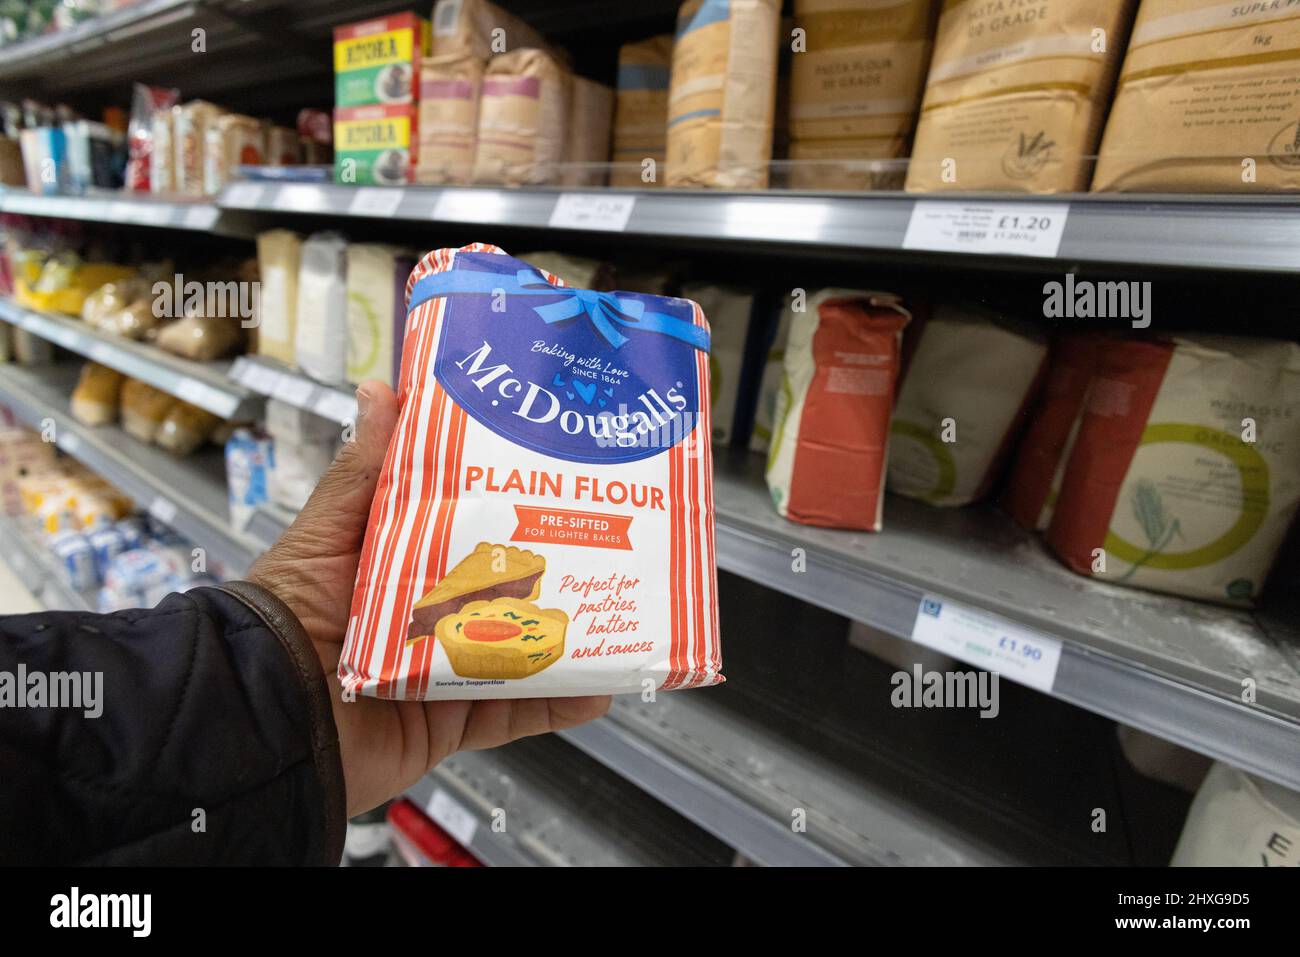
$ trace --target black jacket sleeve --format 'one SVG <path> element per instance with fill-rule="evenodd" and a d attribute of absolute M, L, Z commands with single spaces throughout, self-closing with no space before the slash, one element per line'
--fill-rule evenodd
<path fill-rule="evenodd" d="M 243 581 L 171 595 L 155 608 L 108 614 L 56 612 L 0 617 L 0 864 L 337 864 L 342 852 L 346 804 L 338 744 L 326 683 L 310 641 L 291 611 L 269 592 Z M 79 680 L 82 700 L 70 702 Z"/>

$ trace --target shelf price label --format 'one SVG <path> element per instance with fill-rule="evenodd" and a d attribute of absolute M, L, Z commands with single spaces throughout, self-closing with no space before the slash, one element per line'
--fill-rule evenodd
<path fill-rule="evenodd" d="M 246 183 L 237 183 L 228 187 L 225 194 L 223 205 L 234 207 L 257 207 L 262 200 L 263 188 L 262 184 Z"/>
<path fill-rule="evenodd" d="M 588 193 L 564 193 L 559 196 L 549 221 L 549 227 L 621 232 L 625 230 L 636 202 L 636 196 L 632 195 Z"/>
<path fill-rule="evenodd" d="M 1030 203 L 1012 202 L 996 203 L 918 200 L 914 205 L 903 242 L 903 248 L 929 251 L 1050 257 L 1057 255 L 1070 207 L 1065 203 Z"/>
<path fill-rule="evenodd" d="M 355 421 L 357 410 L 356 402 L 354 398 L 346 394 L 325 389 L 316 400 L 312 409 L 314 413 L 320 416 L 342 424 Z"/>
<path fill-rule="evenodd" d="M 299 408 L 306 408 L 314 388 L 312 382 L 290 375 L 280 375 L 271 393 L 272 397 Z"/>
<path fill-rule="evenodd" d="M 1061 652 L 1060 642 L 979 610 L 926 593 L 922 598 L 911 636 L 913 641 L 970 664 L 996 672 L 1001 676 L 1044 692 L 1052 692 Z"/>
<path fill-rule="evenodd" d="M 477 829 L 477 821 L 471 812 L 443 789 L 436 788 L 426 808 L 430 817 L 464 847 L 469 848 Z"/>
<path fill-rule="evenodd" d="M 359 187 L 349 203 L 349 213 L 353 215 L 384 217 L 390 217 L 395 214 L 402 201 L 404 194 L 402 189 L 389 187 Z"/>
<path fill-rule="evenodd" d="M 177 508 L 174 503 L 162 496 L 158 496 L 153 499 L 148 509 L 148 514 L 160 522 L 169 525 L 176 518 Z"/>

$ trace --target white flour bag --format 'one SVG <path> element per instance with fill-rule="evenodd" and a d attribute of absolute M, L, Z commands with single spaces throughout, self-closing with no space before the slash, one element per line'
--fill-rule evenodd
<path fill-rule="evenodd" d="M 828 288 L 808 297 L 805 311 L 792 314 L 782 382 L 777 398 L 775 428 L 767 462 L 766 479 L 776 510 L 784 517 L 805 524 L 876 531 L 880 530 L 891 411 L 898 373 L 902 332 L 912 315 L 895 295 Z"/>
<path fill-rule="evenodd" d="M 1258 595 L 1300 502 L 1300 345 L 1286 341 L 1198 335 L 1166 341 L 1115 340 L 1102 350 L 1048 532 L 1048 543 L 1074 571 L 1123 584 L 1236 604 L 1251 604 Z"/>
<path fill-rule="evenodd" d="M 1300 794 L 1216 762 L 1208 773 L 1193 802 L 1171 862 L 1171 866 L 1247 866 L 1300 867 Z"/>
<path fill-rule="evenodd" d="M 310 236 L 302 245 L 297 290 L 295 334 L 295 355 L 298 366 L 307 374 L 323 382 L 343 382 L 346 378 L 348 332 L 347 327 L 346 239 L 336 233 L 318 233 Z"/>
<path fill-rule="evenodd" d="M 959 506 L 975 501 L 989 490 L 1009 449 L 1009 440 L 1024 418 L 1044 366 L 1048 348 L 1044 337 L 992 315 L 966 308 L 940 307 L 922 328 L 901 387 L 891 426 L 891 447 L 887 481 L 892 492 L 940 506 Z"/>
<path fill-rule="evenodd" d="M 377 697 L 416 700 L 564 696 L 697 687 L 721 682 L 709 432 L 708 325 L 700 308 L 689 300 L 575 289 L 488 244 L 427 253 L 407 282 L 408 315 L 399 388 L 400 412 L 372 505 L 340 668 L 344 688 Z"/>

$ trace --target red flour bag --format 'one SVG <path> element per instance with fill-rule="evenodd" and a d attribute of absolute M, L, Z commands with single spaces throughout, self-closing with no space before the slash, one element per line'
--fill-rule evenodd
<path fill-rule="evenodd" d="M 345 690 L 379 697 L 416 700 L 563 696 L 696 687 L 721 683 L 711 478 L 707 320 L 690 300 L 575 289 L 488 244 L 432 251 L 416 267 L 406 285 L 408 312 L 398 393 L 401 410 L 372 505 L 339 674 Z"/>
<path fill-rule="evenodd" d="M 1030 425 L 1020 443 L 1003 500 L 1004 505 L 1016 523 L 1029 530 L 1044 530 L 1048 527 L 1069 456 L 1085 406 L 1087 393 L 1105 336 L 1084 333 L 1063 335 L 1054 344 L 1046 385 Z"/>

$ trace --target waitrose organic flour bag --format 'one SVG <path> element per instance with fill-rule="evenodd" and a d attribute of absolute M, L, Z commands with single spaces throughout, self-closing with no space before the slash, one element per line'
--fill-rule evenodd
<path fill-rule="evenodd" d="M 939 307 L 922 327 L 901 387 L 892 419 L 888 482 L 891 491 L 938 506 L 966 505 L 983 496 L 991 487 L 1037 387 L 1047 355 L 1046 340 L 1030 328 L 983 310 L 949 305 Z"/>
<path fill-rule="evenodd" d="M 1067 463 L 1085 407 L 1088 388 L 1106 338 L 1099 334 L 1077 333 L 1060 336 L 1054 343 L 1045 384 L 1025 433 L 1018 443 L 1002 503 L 1010 515 L 1022 528 L 1041 531 L 1048 527 Z"/>
<path fill-rule="evenodd" d="M 1092 184 L 1093 190 L 1211 191 L 1300 190 L 1300 5 L 1290 1 L 1226 2 L 1222 0 L 1142 0 L 1125 57 Z"/>
<path fill-rule="evenodd" d="M 380 697 L 412 700 L 562 696 L 700 687 L 721 682 L 709 432 L 708 324 L 701 309 L 689 300 L 573 288 L 488 244 L 427 253 L 407 281 L 408 314 L 399 387 L 400 412 L 372 505 L 339 672 L 345 690 Z"/>
<path fill-rule="evenodd" d="M 944 0 L 905 187 L 915 191 L 993 189 L 1040 193 L 1086 189 L 1114 78 L 1131 17 L 1132 0 Z"/>
<path fill-rule="evenodd" d="M 1118 583 L 1235 604 L 1250 604 L 1258 595 L 1300 503 L 1300 345 L 1286 341 L 1198 335 L 1163 341 L 1117 340 L 1108 342 L 1100 357 L 1047 536 L 1049 544 L 1074 571 Z"/>

